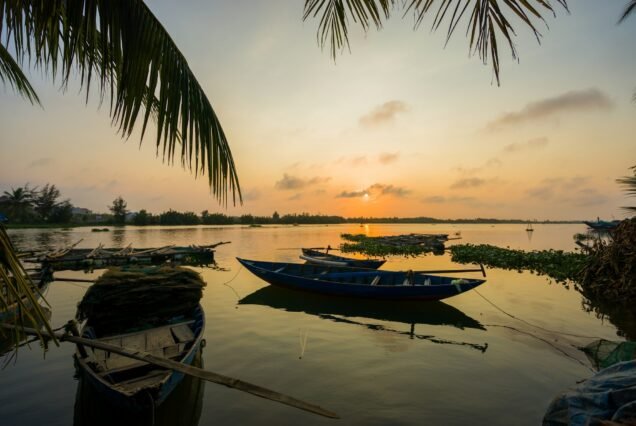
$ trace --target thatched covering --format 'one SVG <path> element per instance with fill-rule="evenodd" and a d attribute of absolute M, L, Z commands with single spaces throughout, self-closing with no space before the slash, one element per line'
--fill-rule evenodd
<path fill-rule="evenodd" d="M 190 314 L 200 301 L 205 283 L 197 272 L 179 267 L 159 267 L 133 268 L 115 268 L 108 271 L 89 289 L 78 306 L 77 318 L 81 321 L 86 320 L 101 334 L 120 333 L 142 327 L 162 324 L 174 317 Z"/>
<path fill-rule="evenodd" d="M 623 220 L 612 233 L 612 239 L 608 242 L 599 242 L 592 248 L 580 280 L 581 286 L 584 292 L 588 297 L 625 304 L 636 302 L 636 218 Z"/>

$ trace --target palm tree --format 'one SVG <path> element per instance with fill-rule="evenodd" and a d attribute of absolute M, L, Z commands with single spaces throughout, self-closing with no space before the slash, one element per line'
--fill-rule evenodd
<path fill-rule="evenodd" d="M 11 188 L 11 191 L 3 191 L 4 196 L 3 205 L 10 217 L 10 219 L 21 223 L 27 219 L 32 210 L 32 205 L 36 193 L 36 189 L 29 188 L 28 184 L 23 187 Z"/>

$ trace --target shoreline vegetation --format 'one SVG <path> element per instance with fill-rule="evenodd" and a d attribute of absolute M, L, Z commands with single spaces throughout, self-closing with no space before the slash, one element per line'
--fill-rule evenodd
<path fill-rule="evenodd" d="M 144 212 L 143 210 L 121 224 L 110 218 L 98 221 L 85 221 L 81 220 L 58 223 L 48 223 L 36 222 L 16 223 L 9 221 L 4 224 L 7 229 L 54 228 L 68 228 L 106 226 L 182 226 L 205 225 L 322 225 L 349 224 L 432 224 L 488 224 L 492 225 L 503 224 L 583 224 L 583 220 L 535 220 L 513 219 L 477 218 L 444 219 L 428 217 L 347 217 L 328 215 L 314 215 L 305 213 L 297 214 L 288 214 L 280 216 L 275 213 L 271 216 L 256 216 L 249 214 L 237 216 L 231 216 L 219 213 L 210 214 L 204 211 L 200 216 L 192 212 L 179 212 L 172 210 L 156 215 Z"/>

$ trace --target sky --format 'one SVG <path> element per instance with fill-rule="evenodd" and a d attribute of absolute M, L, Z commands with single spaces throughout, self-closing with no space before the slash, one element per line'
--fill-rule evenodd
<path fill-rule="evenodd" d="M 169 209 L 264 215 L 306 212 L 350 216 L 378 216 L 458 218 L 476 217 L 538 219 L 623 218 L 620 206 L 634 204 L 614 181 L 636 164 L 636 102 L 631 101 L 636 88 L 636 15 L 617 26 L 625 1 L 570 0 L 570 14 L 561 9 L 539 26 L 542 35 L 540 45 L 524 26 L 517 25 L 519 60 L 513 60 L 503 44 L 500 50 L 501 86 L 496 85 L 491 67 L 468 53 L 468 42 L 461 28 L 445 48 L 445 32 L 430 33 L 428 25 L 414 31 L 412 17 L 398 12 L 378 31 L 363 32 L 351 22 L 351 49 L 340 54 L 334 62 L 316 43 L 317 20 L 302 21 L 302 0 L 247 0 L 187 1 L 155 0 L 147 2 L 184 54 L 217 113 L 227 135 L 237 167 L 244 204 L 220 206 L 210 192 L 206 178 L 196 178 L 177 164 L 171 167 L 156 157 L 151 136 L 140 146 L 138 132 L 124 141 L 111 125 L 107 110 L 93 96 L 88 103 L 76 83 L 63 93 L 57 84 L 36 71 L 29 73 L 44 107 L 33 106 L 0 83 L 0 192 L 29 182 L 33 186 L 54 183 L 74 205 L 103 213 L 115 197 L 122 196 L 132 211 L 145 209 L 156 214 Z"/>

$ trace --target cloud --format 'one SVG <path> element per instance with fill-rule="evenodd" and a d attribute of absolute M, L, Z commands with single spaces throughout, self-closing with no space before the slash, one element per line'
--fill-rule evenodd
<path fill-rule="evenodd" d="M 386 165 L 395 162 L 399 158 L 399 154 L 397 153 L 382 153 L 378 156 L 378 160 L 381 164 Z"/>
<path fill-rule="evenodd" d="M 519 111 L 504 114 L 487 124 L 486 131 L 496 131 L 506 127 L 513 126 L 555 116 L 565 112 L 596 111 L 606 111 L 612 109 L 614 105 L 613 101 L 604 93 L 595 88 L 578 91 L 572 91 L 553 97 L 529 103 Z"/>
<path fill-rule="evenodd" d="M 407 104 L 401 101 L 393 100 L 394 101 L 389 101 L 375 108 L 367 114 L 361 117 L 359 121 L 362 126 L 373 126 L 385 124 L 392 122 L 399 113 L 405 112 L 409 109 Z"/>
<path fill-rule="evenodd" d="M 367 163 L 367 158 L 366 156 L 362 156 L 348 157 L 342 156 L 335 161 L 335 164 L 341 164 L 345 163 L 352 166 L 359 166 L 366 165 Z"/>
<path fill-rule="evenodd" d="M 284 173 L 283 178 L 275 183 L 275 188 L 281 190 L 297 190 L 305 188 L 314 185 L 327 182 L 332 178 L 328 177 L 315 177 L 308 179 L 306 179 Z"/>
<path fill-rule="evenodd" d="M 300 193 L 298 193 L 288 198 L 287 200 L 291 201 L 300 200 L 302 198 L 302 194 Z"/>
<path fill-rule="evenodd" d="M 437 196 L 429 196 L 422 199 L 423 202 L 432 204 L 455 203 L 471 203 L 477 200 L 473 197 L 459 197 L 451 196 L 453 197 Z"/>
<path fill-rule="evenodd" d="M 44 157 L 35 160 L 29 163 L 27 167 L 30 168 L 45 167 L 50 165 L 54 162 L 52 158 L 48 157 Z"/>
<path fill-rule="evenodd" d="M 486 182 L 486 180 L 481 178 L 475 177 L 470 178 L 461 178 L 455 181 L 449 188 L 454 189 L 473 188 L 483 186 Z"/>
<path fill-rule="evenodd" d="M 460 166 L 455 169 L 460 173 L 465 176 L 472 176 L 481 172 L 495 168 L 498 168 L 502 166 L 502 161 L 496 157 L 492 157 L 485 162 L 481 165 L 476 167 L 464 167 Z"/>
<path fill-rule="evenodd" d="M 365 196 L 376 198 L 386 195 L 390 195 L 395 197 L 402 198 L 406 197 L 411 192 L 407 189 L 402 187 L 377 183 L 365 189 L 357 191 L 343 191 L 335 197 L 338 198 L 357 198 Z"/>
<path fill-rule="evenodd" d="M 605 204 L 610 198 L 599 190 L 588 185 L 590 179 L 586 176 L 577 176 L 568 178 L 559 177 L 555 178 L 547 178 L 541 181 L 541 185 L 529 189 L 525 192 L 531 197 L 543 201 L 549 201 L 570 204 L 579 207 L 584 207 Z"/>
<path fill-rule="evenodd" d="M 514 153 L 522 151 L 541 149 L 548 145 L 549 141 L 548 137 L 541 137 L 533 139 L 524 142 L 514 143 L 507 145 L 502 150 L 507 153 Z"/>
<path fill-rule="evenodd" d="M 246 201 L 253 201 L 258 200 L 261 196 L 261 192 L 256 189 L 252 189 L 243 193 L 243 200 Z"/>

